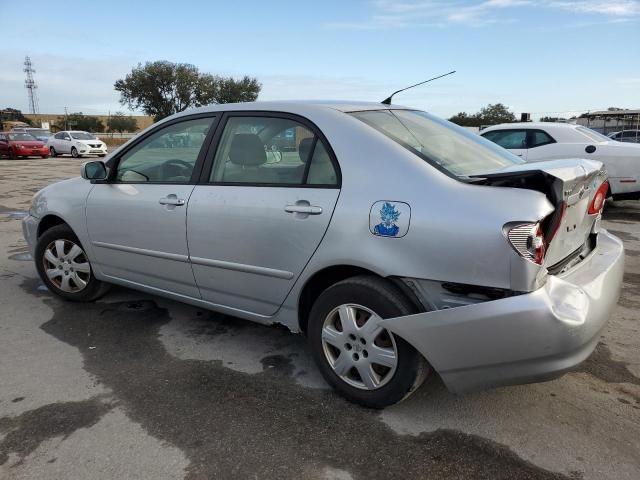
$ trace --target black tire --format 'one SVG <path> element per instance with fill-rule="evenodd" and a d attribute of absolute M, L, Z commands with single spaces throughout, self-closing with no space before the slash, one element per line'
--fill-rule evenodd
<path fill-rule="evenodd" d="M 78 152 L 76 148 L 77 147 L 72 147 L 71 150 L 71 154 L 73 158 L 80 158 L 81 156 Z"/>
<path fill-rule="evenodd" d="M 15 160 L 17 158 L 13 149 L 9 149 L 8 151 L 8 155 L 10 159 Z"/>
<path fill-rule="evenodd" d="M 314 360 L 326 381 L 343 396 L 351 402 L 367 407 L 379 409 L 400 402 L 418 388 L 429 374 L 431 369 L 424 357 L 402 338 L 393 335 L 397 352 L 397 365 L 393 374 L 385 384 L 378 388 L 367 390 L 350 385 L 333 370 L 324 352 L 322 338 L 322 330 L 326 319 L 338 306 L 346 304 L 356 304 L 367 308 L 383 318 L 389 318 L 416 313 L 417 310 L 398 288 L 386 280 L 372 276 L 357 276 L 339 282 L 325 290 L 313 304 L 310 314 L 307 332 L 308 340 Z"/>
<path fill-rule="evenodd" d="M 58 154 L 53 146 L 51 146 L 50 149 L 50 156 L 53 157 L 57 157 L 58 155 Z"/>
<path fill-rule="evenodd" d="M 38 240 L 35 251 L 35 261 L 37 270 L 40 277 L 50 291 L 67 300 L 79 302 L 88 302 L 93 301 L 104 295 L 109 289 L 110 285 L 96 279 L 90 266 L 89 259 L 85 257 L 90 269 L 88 273 L 88 279 L 84 288 L 77 292 L 68 292 L 63 290 L 50 279 L 45 272 L 45 254 L 47 247 L 58 240 L 64 240 L 72 242 L 80 247 L 84 253 L 84 248 L 70 227 L 65 224 L 57 225 L 45 231 Z"/>

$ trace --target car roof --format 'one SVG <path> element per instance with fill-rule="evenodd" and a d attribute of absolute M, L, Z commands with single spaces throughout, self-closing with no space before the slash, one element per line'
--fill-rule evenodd
<path fill-rule="evenodd" d="M 177 115 L 188 113 L 200 113 L 233 110 L 274 111 L 283 111 L 295 113 L 297 111 L 321 110 L 330 109 L 346 112 L 392 109 L 411 109 L 413 108 L 397 105 L 388 105 L 377 102 L 367 102 L 334 100 L 291 100 L 287 101 L 263 101 L 221 104 L 210 105 L 188 110 Z"/>
<path fill-rule="evenodd" d="M 503 129 L 525 128 L 534 129 L 536 128 L 545 129 L 551 128 L 556 129 L 574 129 L 582 125 L 564 123 L 554 122 L 516 122 L 514 123 L 506 123 L 495 125 L 493 125 L 482 130 L 483 132 L 488 130 Z"/>

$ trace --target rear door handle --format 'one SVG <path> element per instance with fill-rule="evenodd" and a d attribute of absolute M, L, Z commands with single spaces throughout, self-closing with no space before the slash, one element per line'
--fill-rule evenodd
<path fill-rule="evenodd" d="M 306 205 L 285 205 L 285 211 L 289 213 L 298 213 L 312 215 L 318 215 L 322 213 L 322 208 L 318 206 Z"/>
<path fill-rule="evenodd" d="M 159 199 L 159 204 L 164 205 L 181 206 L 185 205 L 185 201 L 186 200 L 177 198 L 177 196 L 172 194 L 165 197 Z"/>

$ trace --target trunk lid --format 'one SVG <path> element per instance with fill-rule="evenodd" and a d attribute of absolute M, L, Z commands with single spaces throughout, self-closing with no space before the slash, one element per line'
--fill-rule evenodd
<path fill-rule="evenodd" d="M 551 272 L 566 259 L 580 254 L 585 248 L 591 249 L 590 235 L 597 229 L 598 215 L 588 215 L 588 209 L 598 189 L 607 176 L 602 163 L 597 161 L 580 159 L 563 159 L 513 165 L 498 172 L 476 176 L 483 178 L 481 182 L 488 185 L 531 189 L 543 192 L 555 207 L 554 213 L 542 222 L 546 240 L 551 237 L 547 246 L 544 264 Z"/>

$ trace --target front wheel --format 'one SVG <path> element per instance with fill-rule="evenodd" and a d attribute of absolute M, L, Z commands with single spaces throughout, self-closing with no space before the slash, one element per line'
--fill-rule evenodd
<path fill-rule="evenodd" d="M 358 276 L 339 282 L 323 292 L 313 305 L 310 315 L 308 329 L 308 339 L 314 359 L 326 381 L 348 400 L 370 408 L 383 408 L 401 401 L 418 388 L 430 372 L 429 364 L 410 344 L 378 325 L 380 319 L 408 315 L 416 311 L 397 288 L 383 279 L 371 276 Z"/>
<path fill-rule="evenodd" d="M 17 158 L 15 154 L 14 150 L 10 149 L 8 151 L 8 155 L 10 159 L 15 159 Z"/>
<path fill-rule="evenodd" d="M 77 147 L 72 147 L 71 152 L 72 157 L 75 158 L 79 158 L 81 156 L 76 148 Z"/>
<path fill-rule="evenodd" d="M 95 278 L 88 258 L 80 242 L 71 229 L 66 225 L 57 225 L 44 232 L 38 240 L 35 253 L 36 268 L 42 280 L 53 293 L 68 300 L 83 302 L 92 301 L 103 295 L 108 289 L 108 285 Z"/>

